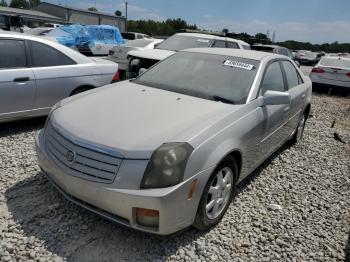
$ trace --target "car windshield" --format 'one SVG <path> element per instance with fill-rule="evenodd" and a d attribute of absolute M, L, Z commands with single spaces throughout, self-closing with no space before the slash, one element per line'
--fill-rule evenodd
<path fill-rule="evenodd" d="M 203 37 L 199 37 L 180 35 L 175 35 L 170 37 L 157 46 L 157 49 L 170 50 L 174 51 L 178 51 L 191 48 L 200 48 L 209 47 L 210 41 L 210 39 Z"/>
<path fill-rule="evenodd" d="M 141 40 L 134 40 L 128 41 L 125 45 L 125 46 L 132 47 L 145 47 L 153 42 L 152 40 L 148 40 L 145 39 Z"/>
<path fill-rule="evenodd" d="M 184 52 L 179 52 L 156 65 L 134 80 L 135 83 L 169 91 L 202 98 L 226 103 L 241 104 L 245 103 L 250 89 L 255 77 L 259 63 L 259 61 L 237 57 L 198 53 Z"/>
<path fill-rule="evenodd" d="M 346 59 L 342 58 L 338 57 L 340 58 L 322 58 L 319 64 L 322 66 L 333 67 L 339 68 L 343 68 L 350 69 L 350 59 Z"/>

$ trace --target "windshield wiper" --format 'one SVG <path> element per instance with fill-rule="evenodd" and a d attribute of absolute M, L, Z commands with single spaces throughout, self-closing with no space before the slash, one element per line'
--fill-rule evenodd
<path fill-rule="evenodd" d="M 212 99 L 215 101 L 217 101 L 229 104 L 235 104 L 235 102 L 229 99 L 216 95 L 212 96 Z"/>

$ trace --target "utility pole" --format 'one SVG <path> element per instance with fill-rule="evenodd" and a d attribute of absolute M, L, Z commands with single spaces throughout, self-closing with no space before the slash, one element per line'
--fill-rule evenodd
<path fill-rule="evenodd" d="M 128 25 L 127 27 L 128 21 L 128 2 L 125 2 L 125 19 L 126 17 L 125 21 L 126 20 L 125 24 L 126 22 L 125 27 L 125 32 L 126 32 L 129 30 L 127 29 Z"/>

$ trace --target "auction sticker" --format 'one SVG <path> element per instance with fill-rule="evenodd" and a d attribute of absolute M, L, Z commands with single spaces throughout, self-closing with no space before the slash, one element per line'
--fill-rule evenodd
<path fill-rule="evenodd" d="M 240 68 L 248 70 L 252 70 L 254 67 L 254 65 L 249 64 L 237 61 L 227 60 L 226 60 L 223 65 L 226 66 L 234 67 L 239 68 Z"/>

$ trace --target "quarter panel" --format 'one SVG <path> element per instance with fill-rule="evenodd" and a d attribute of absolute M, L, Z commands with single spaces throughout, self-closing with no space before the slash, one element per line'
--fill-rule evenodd
<path fill-rule="evenodd" d="M 262 110 L 258 105 L 260 101 L 256 100 L 244 106 L 239 110 L 234 112 L 218 123 L 214 125 L 204 133 L 191 142 L 193 144 L 198 144 L 193 152 L 186 169 L 185 178 L 191 177 L 192 176 L 200 171 L 219 164 L 224 157 L 234 151 L 239 151 L 242 156 L 242 165 L 240 177 L 240 180 L 247 176 L 250 169 L 263 157 L 258 150 L 258 145 L 263 133 L 264 117 Z"/>

